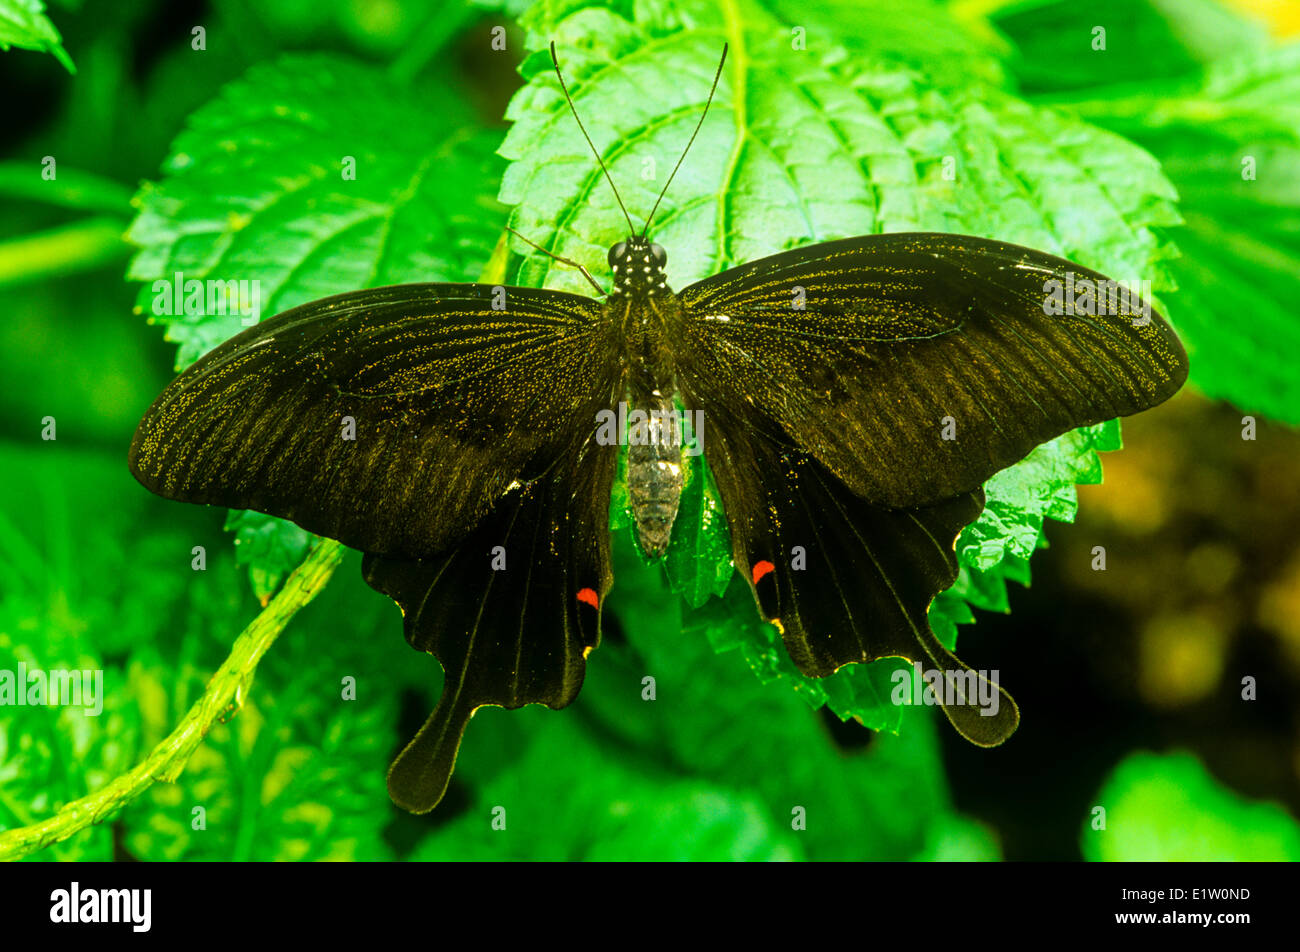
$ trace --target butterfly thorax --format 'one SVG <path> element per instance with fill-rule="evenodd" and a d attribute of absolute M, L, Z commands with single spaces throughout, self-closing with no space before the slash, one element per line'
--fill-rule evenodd
<path fill-rule="evenodd" d="M 614 246 L 608 255 L 614 282 L 606 305 L 612 321 L 620 328 L 627 371 L 626 391 L 628 460 L 627 483 L 640 546 L 649 557 L 661 557 L 667 550 L 683 487 L 682 426 L 676 399 L 675 371 L 669 342 L 673 336 L 674 316 L 681 312 L 675 295 L 667 285 L 664 273 L 666 254 L 662 248 L 639 236 Z"/>
<path fill-rule="evenodd" d="M 618 243 L 611 248 L 607 256 L 613 279 L 610 294 L 612 302 L 624 298 L 638 301 L 663 296 L 671 296 L 672 292 L 667 286 L 664 272 L 666 265 L 666 253 L 662 247 L 641 236 L 632 236 L 626 241 Z"/>

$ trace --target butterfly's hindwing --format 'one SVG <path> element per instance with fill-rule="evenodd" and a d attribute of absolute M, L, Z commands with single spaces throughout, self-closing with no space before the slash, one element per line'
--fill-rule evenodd
<path fill-rule="evenodd" d="M 609 501 L 618 448 L 592 443 L 579 447 L 544 477 L 510 491 L 477 528 L 451 550 L 433 559 L 411 560 L 367 554 L 362 571 L 369 585 L 393 598 L 402 607 L 406 637 L 413 648 L 435 655 L 446 671 L 443 693 L 425 725 L 395 761 L 388 776 L 393 801 L 415 813 L 430 811 L 444 794 L 468 718 L 483 704 L 514 709 L 533 702 L 560 709 L 576 698 L 582 683 L 587 653 L 598 644 L 600 612 L 612 581 L 609 546 Z"/>
<path fill-rule="evenodd" d="M 312 302 L 260 323 L 210 352 L 165 389 L 141 421 L 130 450 L 130 469 L 146 487 L 171 499 L 265 511 L 364 551 L 416 558 L 438 554 L 476 524 L 515 480 L 536 478 L 565 451 L 575 426 L 585 429 L 618 385 L 619 357 L 607 339 L 599 303 L 579 296 L 544 290 L 426 283 L 365 290 Z"/>
<path fill-rule="evenodd" d="M 1072 428 L 1138 412 L 1171 397 L 1187 376 L 1186 354 L 1169 325 L 1138 298 L 1120 292 L 1104 303 L 1132 313 L 1092 314 L 1074 298 L 1065 302 L 1073 313 L 1050 314 L 1057 281 L 1064 290 L 1107 281 L 1103 276 L 1043 252 L 968 236 L 936 234 L 890 234 L 847 239 L 796 249 L 740 266 L 686 288 L 679 296 L 684 310 L 683 374 L 711 404 L 752 408 L 771 434 L 815 456 L 865 500 L 892 508 L 926 505 L 971 491 L 1040 444 Z"/>
<path fill-rule="evenodd" d="M 889 510 L 864 502 L 814 458 L 795 450 L 779 448 L 766 439 L 716 421 L 708 455 L 731 532 L 735 565 L 752 587 L 762 615 L 778 625 L 791 658 L 805 675 L 825 678 L 843 665 L 897 656 L 939 671 L 966 672 L 971 670 L 940 644 L 928 625 L 927 611 L 934 597 L 955 582 L 958 568 L 954 545 L 959 531 L 978 517 L 983 508 L 983 491 L 976 490 L 928 507 Z M 978 694 L 964 703 L 944 704 L 945 713 L 963 736 L 986 747 L 1003 742 L 1019 724 L 1017 706 L 1005 691 L 981 684 L 985 701 L 996 693 L 997 704 L 980 706 Z"/>

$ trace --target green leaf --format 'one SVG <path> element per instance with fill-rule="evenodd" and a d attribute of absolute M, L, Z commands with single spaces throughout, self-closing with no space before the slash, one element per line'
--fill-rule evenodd
<path fill-rule="evenodd" d="M 192 116 L 173 144 L 159 183 L 146 183 L 133 201 L 139 210 L 127 238 L 140 247 L 127 276 L 143 283 L 136 307 L 167 327 L 167 338 L 180 344 L 178 370 L 244 327 L 239 314 L 171 313 L 171 289 L 153 283 L 206 278 L 257 282 L 259 311 L 266 316 L 341 291 L 414 281 L 474 279 L 487 261 L 499 231 L 494 205 L 486 195 L 494 179 L 490 136 L 461 125 L 454 108 L 430 122 L 429 101 L 456 101 L 435 92 L 431 99 L 395 84 L 375 69 L 328 56 L 292 57 L 256 67 Z"/>
<path fill-rule="evenodd" d="M 731 49 L 713 107 L 654 221 L 655 239 L 669 250 L 669 281 L 677 288 L 733 265 L 792 246 L 857 234 L 907 230 L 936 230 L 992 237 L 1045 249 L 1123 279 L 1169 288 L 1166 259 L 1173 253 L 1160 228 L 1178 223 L 1174 189 L 1150 155 L 1121 137 L 1055 109 L 1034 107 L 990 86 L 974 72 L 935 87 L 920 74 L 888 60 L 852 57 L 821 34 L 808 50 L 793 49 L 778 6 L 741 1 L 720 7 L 697 1 L 611 8 L 577 0 L 542 0 L 522 18 L 535 48 L 554 38 L 577 106 L 637 225 L 653 204 L 699 118 L 723 41 Z M 626 224 L 559 91 L 547 51 L 540 48 L 521 67 L 527 82 L 507 110 L 515 122 L 500 151 L 509 160 L 500 195 L 520 232 L 602 275 L 607 248 L 626 235 Z M 1097 451 L 1118 447 L 1118 425 L 1110 424 L 1064 435 L 989 482 L 987 512 L 958 542 L 964 574 L 930 612 L 935 631 L 952 645 L 958 624 L 973 620 L 967 604 L 1005 612 L 1007 579 L 1028 583 L 1028 559 L 1041 544 L 1044 518 L 1073 519 L 1075 483 L 1100 479 Z M 814 682 L 794 670 L 772 628 L 755 618 L 752 596 L 730 578 L 729 550 L 702 540 L 693 512 L 669 550 L 669 581 L 695 607 L 684 623 L 720 650 L 735 649 L 761 680 L 785 680 L 803 699 L 877 728 L 897 730 L 901 712 L 890 700 L 897 661 L 848 666 L 830 678 Z M 520 246 L 519 281 L 586 293 L 580 276 Z M 725 603 L 700 605 L 705 593 L 726 590 Z M 627 525 L 619 496 L 613 521 Z"/>
<path fill-rule="evenodd" d="M 804 49 L 813 55 L 841 45 L 855 61 L 907 67 L 924 76 L 928 83 L 940 89 L 958 88 L 978 82 L 1000 87 L 1005 81 L 1002 59 L 1013 52 L 1004 39 L 978 16 L 969 16 L 956 5 L 947 5 L 931 0 L 824 0 L 811 4 L 793 0 L 763 0 L 761 5 L 784 25 L 791 49 Z"/>
<path fill-rule="evenodd" d="M 1086 5 L 1066 0 L 1027 3 L 1017 0 L 999 0 L 982 5 L 993 26 L 1010 40 L 1018 52 L 1007 61 L 1021 89 L 1030 94 L 1109 85 L 1162 83 L 1198 73 L 1202 66 L 1231 52 L 1260 49 L 1268 39 L 1263 25 L 1236 14 L 1220 0 L 1094 0 Z M 1104 28 L 1104 37 L 1095 32 Z"/>
<path fill-rule="evenodd" d="M 1300 423 L 1300 378 L 1295 374 L 1293 355 L 1300 352 L 1300 324 L 1293 305 L 1300 291 L 1300 43 L 1214 64 L 1198 88 L 1181 95 L 1157 98 L 1141 96 L 1115 102 L 1084 100 L 1076 108 L 1140 142 L 1158 156 L 1181 195 L 1186 227 L 1175 233 L 1182 255 L 1172 266 L 1179 289 L 1172 301 L 1175 321 L 1189 351 L 1192 382 L 1209 397 L 1226 399 L 1247 413 L 1260 413 L 1288 423 Z"/>
<path fill-rule="evenodd" d="M 12 46 L 51 53 L 71 74 L 76 74 L 76 68 L 62 44 L 62 39 L 57 29 L 45 14 L 45 4 L 40 0 L 0 0 L 0 51 L 8 50 Z"/>
<path fill-rule="evenodd" d="M 698 607 L 708 601 L 711 596 L 721 596 L 727 589 L 732 574 L 730 537 L 717 488 L 703 456 L 688 457 L 687 473 L 664 567 L 673 588 L 681 593 L 691 607 Z"/>
<path fill-rule="evenodd" d="M 444 88 L 419 90 L 398 84 L 375 68 L 328 56 L 293 56 L 254 68 L 194 114 L 174 142 L 159 182 L 145 184 L 132 203 L 139 209 L 126 237 L 139 247 L 127 277 L 143 282 L 136 308 L 167 327 L 167 338 L 179 344 L 177 370 L 244 328 L 247 317 L 208 298 L 212 286 L 199 285 L 198 308 L 177 307 L 193 281 L 247 282 L 241 302 L 265 316 L 335 293 L 402 282 L 475 280 L 491 255 L 503 218 L 491 197 L 500 165 L 491 155 L 496 136 L 472 126 L 457 97 Z M 311 542 L 302 530 L 286 522 L 252 514 L 232 519 L 241 555 L 259 598 L 267 597 Z M 436 121 L 431 121 L 430 102 L 440 103 Z"/>
<path fill-rule="evenodd" d="M 429 839 L 412 855 L 411 860 L 674 861 L 759 861 L 803 859 L 803 852 L 795 834 L 781 825 L 755 796 L 610 758 L 573 716 L 561 718 L 542 716 L 533 718 L 532 741 L 522 759 L 482 785 L 468 811 Z"/>
<path fill-rule="evenodd" d="M 763 10 L 741 2 L 733 19 L 704 2 L 690 0 L 666 8 L 637 8 L 642 20 L 629 20 L 604 7 L 540 2 L 524 18 L 532 39 L 556 37 L 573 96 L 635 220 L 649 211 L 699 117 L 722 42 L 732 48 L 714 106 L 655 220 L 656 239 L 670 251 L 669 278 L 677 288 L 735 264 L 799 244 L 879 231 L 938 230 L 993 236 L 1069 255 L 1109 273 L 1165 283 L 1159 263 L 1170 251 L 1154 228 L 1177 223 L 1172 187 L 1149 155 L 1114 134 L 989 89 L 941 94 L 910 71 L 848 60 L 838 48 L 820 54 L 792 49 Z M 516 121 L 500 150 L 511 162 L 502 181 L 501 200 L 514 206 L 513 225 L 534 240 L 603 274 L 607 248 L 625 234 L 626 225 L 559 92 L 546 52 L 539 50 L 521 68 L 529 83 L 512 101 L 507 115 Z M 519 269 L 520 280 L 585 293 L 581 276 L 532 251 Z"/>
<path fill-rule="evenodd" d="M 894 120 L 906 133 L 910 153 L 918 172 L 916 228 L 978 235 L 1039 248 L 1076 261 L 1119 280 L 1149 283 L 1156 293 L 1172 287 L 1166 262 L 1175 252 L 1163 230 L 1182 221 L 1175 207 L 1176 191 L 1151 155 L 1114 133 L 1089 125 L 1059 110 L 1031 106 L 1013 97 L 987 92 L 977 97 L 940 99 L 917 88 L 918 110 Z"/>
<path fill-rule="evenodd" d="M 669 279 L 678 288 L 727 266 L 804 241 L 875 230 L 895 217 L 892 195 L 877 203 L 874 188 L 915 181 L 911 162 L 897 133 L 860 97 L 820 66 L 816 54 L 791 52 L 784 37 L 771 38 L 776 21 L 748 5 L 736 19 L 723 20 L 718 7 L 691 2 L 659 8 L 637 8 L 648 20 L 635 23 L 605 8 L 568 3 L 564 15 L 547 16 L 554 4 L 536 4 L 523 19 L 534 39 L 555 37 L 575 100 L 636 223 L 648 213 L 700 116 L 723 41 L 732 47 L 713 108 L 655 219 L 656 239 L 669 250 Z M 515 206 L 513 226 L 534 240 L 603 274 L 607 249 L 626 232 L 626 225 L 568 110 L 549 67 L 549 54 L 540 51 L 525 61 L 522 71 L 530 83 L 512 100 L 506 116 L 516 121 L 499 151 L 512 162 L 503 179 L 500 200 Z M 581 291 L 581 278 L 533 252 L 519 271 L 519 281 Z"/>
<path fill-rule="evenodd" d="M 312 534 L 291 523 L 251 510 L 230 510 L 225 525 L 226 530 L 235 532 L 236 559 L 239 564 L 248 566 L 250 582 L 255 595 L 264 606 L 284 579 L 306 556 L 315 538 Z"/>
<path fill-rule="evenodd" d="M 1080 837 L 1082 853 L 1090 861 L 1183 862 L 1190 861 L 1300 861 L 1300 823 L 1278 804 L 1246 800 L 1216 781 L 1194 755 L 1182 751 L 1164 755 L 1141 752 L 1131 754 L 1117 766 L 1094 802 L 1105 809 L 1105 829 L 1094 829 L 1094 816 L 1085 819 Z"/>
<path fill-rule="evenodd" d="M 995 566 L 1010 554 L 1027 560 L 1042 543 L 1044 518 L 1072 522 L 1077 510 L 1076 484 L 1094 484 L 1102 482 L 1100 452 L 1121 448 L 1118 420 L 1095 425 L 1079 428 L 1038 447 L 1019 463 L 995 475 L 985 484 L 986 508 L 980 519 L 964 531 L 958 541 L 957 550 L 963 564 L 984 571 Z"/>

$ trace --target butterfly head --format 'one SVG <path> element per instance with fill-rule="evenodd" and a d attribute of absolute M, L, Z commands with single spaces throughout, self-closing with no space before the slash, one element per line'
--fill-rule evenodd
<path fill-rule="evenodd" d="M 626 295 L 636 298 L 645 298 L 671 294 L 666 284 L 665 271 L 667 257 L 665 249 L 642 236 L 633 235 L 628 240 L 619 242 L 609 250 L 608 260 L 613 276 L 611 295 Z"/>

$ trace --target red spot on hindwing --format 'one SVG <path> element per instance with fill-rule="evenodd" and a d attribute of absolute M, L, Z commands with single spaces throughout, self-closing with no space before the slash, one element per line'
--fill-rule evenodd
<path fill-rule="evenodd" d="M 576 594 L 576 598 L 580 602 L 588 604 L 594 608 L 599 608 L 599 599 L 597 593 L 590 587 L 580 589 Z"/>
<path fill-rule="evenodd" d="M 774 571 L 775 567 L 772 562 L 765 560 L 761 560 L 754 564 L 752 571 L 752 578 L 755 585 L 765 576 Z"/>

